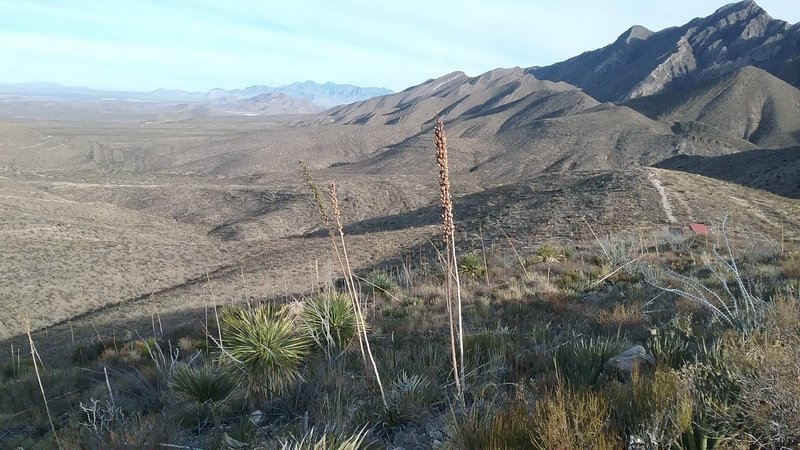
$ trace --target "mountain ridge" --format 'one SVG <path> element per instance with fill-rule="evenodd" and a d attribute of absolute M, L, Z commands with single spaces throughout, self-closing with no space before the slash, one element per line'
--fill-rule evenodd
<path fill-rule="evenodd" d="M 763 69 L 795 86 L 800 88 L 800 23 L 792 25 L 785 21 L 774 19 L 752 0 L 724 5 L 706 18 L 696 18 L 681 26 L 667 28 L 657 32 L 651 32 L 643 27 L 636 26 L 626 31 L 614 42 L 608 45 L 548 66 L 527 68 L 529 72 L 541 79 L 566 82 L 578 86 L 600 101 L 618 101 L 671 91 L 716 78 L 738 68 L 750 65 Z"/>
<path fill-rule="evenodd" d="M 158 89 L 150 91 L 133 91 L 96 89 L 73 86 L 67 86 L 55 83 L 16 83 L 0 84 L 0 96 L 13 97 L 47 97 L 53 99 L 74 100 L 135 101 L 172 103 L 200 103 L 221 104 L 237 102 L 270 93 L 282 94 L 300 101 L 303 111 L 298 113 L 307 113 L 312 109 L 316 112 L 337 105 L 367 99 L 375 96 L 393 93 L 390 89 L 374 87 L 363 87 L 350 84 L 340 84 L 331 82 L 319 83 L 308 80 L 275 87 L 260 85 L 254 85 L 241 89 L 227 89 L 215 88 L 204 91 L 189 91 L 169 89 Z M 314 104 L 315 108 L 309 108 L 305 103 Z"/>

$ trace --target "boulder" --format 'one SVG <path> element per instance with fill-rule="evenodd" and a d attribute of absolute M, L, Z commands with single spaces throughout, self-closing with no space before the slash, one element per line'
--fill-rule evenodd
<path fill-rule="evenodd" d="M 614 374 L 625 380 L 629 380 L 634 370 L 652 370 L 655 366 L 655 358 L 650 354 L 640 345 L 634 345 L 620 354 L 613 357 L 608 360 L 605 366 L 605 370 L 610 374 Z"/>

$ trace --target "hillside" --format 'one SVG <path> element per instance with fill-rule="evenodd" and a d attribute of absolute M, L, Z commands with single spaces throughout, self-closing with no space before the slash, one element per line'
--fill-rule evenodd
<path fill-rule="evenodd" d="M 477 115 L 486 115 L 493 109 L 519 101 L 533 93 L 542 91 L 557 92 L 577 89 L 564 83 L 555 83 L 538 80 L 517 67 L 509 69 L 496 69 L 475 77 L 469 77 L 462 72 L 454 72 L 409 88 L 399 93 L 375 98 L 328 110 L 327 114 L 337 123 L 354 125 L 375 124 L 389 125 L 408 124 L 413 127 L 419 127 L 430 122 L 434 116 L 439 115 L 449 120 L 455 118 Z"/>
<path fill-rule="evenodd" d="M 28 315 L 35 330 L 109 305 L 121 300 L 145 294 L 204 275 L 229 261 L 230 256 L 223 253 L 215 242 L 195 227 L 179 225 L 170 220 L 142 214 L 106 203 L 68 200 L 42 191 L 27 183 L 0 176 L 0 253 L 4 256 L 0 262 L 0 305 L 0 340 L 22 332 L 22 318 Z"/>
<path fill-rule="evenodd" d="M 699 174 L 771 192 L 782 196 L 800 200 L 800 147 L 773 150 L 764 150 L 760 149 L 729 155 L 713 157 L 687 156 L 678 156 L 659 163 L 657 167 Z"/>
<path fill-rule="evenodd" d="M 742 139 L 764 148 L 780 148 L 800 144 L 800 90 L 763 70 L 750 67 L 744 67 L 713 81 L 667 94 L 649 96 L 627 101 L 626 105 L 654 119 L 673 125 L 673 128 L 696 129 L 710 128 L 718 134 L 736 139 Z"/>
<path fill-rule="evenodd" d="M 800 87 L 800 47 L 796 44 L 800 36 L 800 24 L 792 24 L 772 18 L 752 0 L 726 5 L 706 18 L 697 18 L 684 25 L 654 32 L 637 25 L 623 33 L 614 43 L 546 67 L 533 67 L 527 70 L 540 79 L 566 82 L 578 86 L 597 99 L 604 101 L 617 101 L 677 90 L 719 77 L 738 68 L 750 65 L 763 69 L 796 87 Z"/>

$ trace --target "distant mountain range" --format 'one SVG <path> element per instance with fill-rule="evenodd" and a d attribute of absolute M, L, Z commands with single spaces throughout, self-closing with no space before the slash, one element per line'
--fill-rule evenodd
<path fill-rule="evenodd" d="M 181 161 L 180 170 L 238 176 L 256 171 L 280 171 L 294 166 L 298 155 L 313 155 L 315 169 L 385 175 L 425 173 L 430 169 L 431 128 L 437 116 L 445 119 L 454 170 L 484 183 L 513 182 L 544 174 L 636 169 L 645 166 L 678 168 L 720 178 L 727 171 L 729 180 L 800 199 L 800 176 L 796 173 L 800 131 L 800 25 L 773 19 L 752 0 L 723 6 L 708 17 L 657 32 L 634 26 L 609 45 L 547 67 L 496 69 L 474 77 L 457 71 L 389 95 L 382 89 L 308 82 L 279 87 L 253 86 L 239 90 L 215 90 L 199 93 L 163 90 L 146 93 L 110 93 L 41 85 L 16 86 L 11 89 L 45 97 L 52 94 L 91 97 L 94 103 L 41 101 L 37 111 L 29 104 L 0 102 L 0 114 L 39 118 L 43 112 L 72 120 L 77 116 L 100 121 L 126 113 L 126 120 L 147 124 L 185 121 L 222 114 L 257 115 L 303 113 L 312 115 L 291 119 L 293 127 L 276 133 L 274 138 L 217 144 L 213 159 L 177 146 L 171 160 L 148 149 L 118 149 L 114 160 L 126 167 L 140 167 L 140 160 L 159 170 L 173 170 L 174 161 Z M 58 153 L 77 165 L 96 164 L 97 158 L 80 158 L 93 150 L 86 144 L 71 139 Z M 37 156 L 21 150 L 10 159 L 21 164 L 37 164 Z M 42 139 L 14 129 L 13 134 L 28 148 Z M 88 107 L 96 109 L 102 100 L 101 114 L 89 115 Z M 105 97 L 133 102 L 110 102 Z M 243 144 L 247 150 L 231 152 Z M 265 141 L 276 147 L 265 150 Z M 168 100 L 173 104 L 149 103 Z"/>
<path fill-rule="evenodd" d="M 575 85 L 600 101 L 617 101 L 688 88 L 702 82 L 708 81 L 745 66 L 761 68 L 796 87 L 800 87 L 800 23 L 792 25 L 784 21 L 774 19 L 753 1 L 749 0 L 724 6 L 706 18 L 697 18 L 682 26 L 668 28 L 657 33 L 640 26 L 635 26 L 626 31 L 612 44 L 546 67 L 532 67 L 527 70 L 540 79 L 566 82 Z"/>
<path fill-rule="evenodd" d="M 392 93 L 390 89 L 373 87 L 361 87 L 353 85 L 328 82 L 321 84 L 311 81 L 305 81 L 277 87 L 262 85 L 255 85 L 242 89 L 225 90 L 219 88 L 201 92 L 193 92 L 161 89 L 146 92 L 101 90 L 45 83 L 0 84 L 0 96 L 13 97 L 38 98 L 45 97 L 49 100 L 88 101 L 116 101 L 168 103 L 172 104 L 193 103 L 222 106 L 221 110 L 230 110 L 234 112 L 268 114 L 301 114 L 316 113 L 337 105 L 350 103 Z"/>
<path fill-rule="evenodd" d="M 773 19 L 752 0 L 723 6 L 710 16 L 655 33 L 640 27 L 633 27 L 608 46 L 547 67 L 497 69 L 472 78 L 458 71 L 393 94 L 328 109 L 329 120 L 339 124 L 406 127 L 410 137 L 364 160 L 353 162 L 354 169 L 370 173 L 392 173 L 424 170 L 434 117 L 445 117 L 450 144 L 459 155 L 455 168 L 487 180 L 512 182 L 539 173 L 622 169 L 660 164 L 674 168 L 695 166 L 697 172 L 717 176 L 731 166 L 725 161 L 737 155 L 736 162 L 756 160 L 759 155 L 777 160 L 738 168 L 734 180 L 752 179 L 751 185 L 792 197 L 800 197 L 800 176 L 787 167 L 787 155 L 797 154 L 800 142 L 800 26 Z M 760 177 L 753 167 L 781 168 L 772 178 Z M 767 152 L 763 149 L 788 149 Z"/>

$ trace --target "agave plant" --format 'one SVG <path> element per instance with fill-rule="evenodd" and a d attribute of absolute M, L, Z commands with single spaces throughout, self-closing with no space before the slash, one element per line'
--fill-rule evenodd
<path fill-rule="evenodd" d="M 353 434 L 347 434 L 339 432 L 325 430 L 326 431 L 319 432 L 313 429 L 297 440 L 297 438 L 281 442 L 281 450 L 357 450 L 363 447 L 367 433 L 367 429 L 363 429 Z"/>
<path fill-rule="evenodd" d="M 314 342 L 323 350 L 327 352 L 346 348 L 356 336 L 357 330 L 357 316 L 354 311 L 352 301 L 345 295 L 335 292 L 331 292 L 315 296 L 304 304 L 301 317 L 304 325 Z"/>
<path fill-rule="evenodd" d="M 482 257 L 479 255 L 474 253 L 470 253 L 461 257 L 458 262 L 458 272 L 476 278 L 484 274 L 486 270 Z"/>
<path fill-rule="evenodd" d="M 364 279 L 363 289 L 367 292 L 377 295 L 381 294 L 386 295 L 390 294 L 396 290 L 398 286 L 391 278 L 391 277 L 381 270 L 372 270 Z"/>
<path fill-rule="evenodd" d="M 170 381 L 170 385 L 173 391 L 199 404 L 218 404 L 224 402 L 231 394 L 235 388 L 235 384 L 229 375 L 221 371 L 210 366 L 205 365 L 197 367 L 182 364 L 177 366 Z"/>
<path fill-rule="evenodd" d="M 297 327 L 295 323 L 284 315 L 278 313 L 268 306 L 230 308 L 221 313 L 221 328 L 223 353 L 230 363 L 228 367 L 242 377 L 242 382 L 252 403 L 264 401 L 273 396 L 282 394 L 302 379 L 301 366 L 311 347 L 310 337 Z"/>
<path fill-rule="evenodd" d="M 194 367 L 184 364 L 175 366 L 169 385 L 176 394 L 190 401 L 185 405 L 184 416 L 181 420 L 185 425 L 202 428 L 213 423 L 218 426 L 219 410 L 225 407 L 227 401 L 236 388 L 236 384 L 230 375 L 208 365 Z"/>
<path fill-rule="evenodd" d="M 536 252 L 531 258 L 531 262 L 535 264 L 543 263 L 550 264 L 566 261 L 566 256 L 564 252 L 556 246 L 548 244 L 544 244 L 538 248 Z"/>

